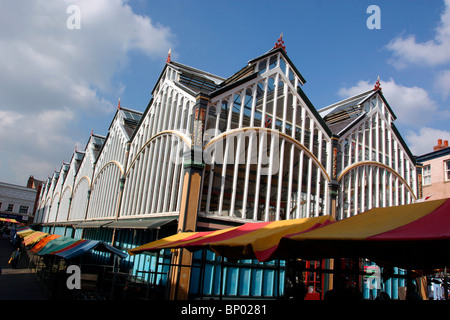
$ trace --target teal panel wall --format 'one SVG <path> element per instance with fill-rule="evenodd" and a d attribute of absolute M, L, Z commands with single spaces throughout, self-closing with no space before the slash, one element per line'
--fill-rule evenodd
<path fill-rule="evenodd" d="M 281 297 L 284 293 L 284 261 L 279 261 L 262 263 L 255 260 L 241 260 L 237 262 L 231 262 L 216 256 L 213 252 L 207 250 L 195 252 L 193 262 L 192 274 L 190 288 L 190 296 L 194 298 L 217 297 L 245 297 L 254 299 L 261 298 L 276 298 Z"/>

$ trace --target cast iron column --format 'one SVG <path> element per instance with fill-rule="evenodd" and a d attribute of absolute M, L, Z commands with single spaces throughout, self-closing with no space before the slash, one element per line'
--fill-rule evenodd
<path fill-rule="evenodd" d="M 203 130 L 207 105 L 209 100 L 206 95 L 198 94 L 197 101 L 193 109 L 193 122 L 191 125 L 191 129 L 192 144 L 190 149 L 183 154 L 184 160 L 184 173 L 181 204 L 177 232 L 196 231 L 197 221 L 197 217 L 201 193 L 202 179 L 204 169 L 203 154 Z M 170 299 L 177 300 L 184 300 L 188 299 L 191 272 L 192 258 L 192 253 L 185 249 L 178 249 L 173 252 L 173 262 L 174 266 L 171 271 L 171 281 Z"/>

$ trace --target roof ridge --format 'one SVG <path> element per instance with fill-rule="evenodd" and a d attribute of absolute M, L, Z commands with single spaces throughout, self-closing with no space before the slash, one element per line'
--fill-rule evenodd
<path fill-rule="evenodd" d="M 334 103 L 327 106 L 318 110 L 320 112 L 325 111 L 334 107 L 338 106 L 356 99 L 376 92 L 375 90 L 371 89 L 368 90 L 355 95 L 349 97 Z"/>

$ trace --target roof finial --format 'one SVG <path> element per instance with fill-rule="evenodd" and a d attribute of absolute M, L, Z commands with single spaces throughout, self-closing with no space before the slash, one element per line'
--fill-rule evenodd
<path fill-rule="evenodd" d="M 284 42 L 282 38 L 283 38 L 283 33 L 281 33 L 279 38 L 275 44 L 274 48 L 272 49 L 282 48 L 285 52 L 286 50 L 286 49 L 284 45 Z"/>
<path fill-rule="evenodd" d="M 168 57 L 167 58 L 166 63 L 170 63 L 171 61 L 171 48 L 168 53 Z"/>
<path fill-rule="evenodd" d="M 94 131 L 93 127 L 91 131 L 91 137 L 93 135 Z"/>
<path fill-rule="evenodd" d="M 121 109 L 120 100 L 120 99 L 119 97 L 118 104 L 118 109 Z"/>
<path fill-rule="evenodd" d="M 373 89 L 374 91 L 379 90 L 381 90 L 380 79 L 379 75 L 376 82 L 375 86 L 374 84 L 374 89 Z"/>

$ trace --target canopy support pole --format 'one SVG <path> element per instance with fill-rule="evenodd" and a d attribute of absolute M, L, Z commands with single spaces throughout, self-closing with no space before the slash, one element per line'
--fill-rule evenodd
<path fill-rule="evenodd" d="M 338 144 L 339 140 L 337 136 L 332 136 L 331 142 L 332 154 L 332 167 L 331 180 L 329 184 L 329 189 L 331 216 L 337 221 L 337 207 L 338 206 L 337 199 L 339 193 L 340 185 L 337 173 L 343 168 L 338 168 Z M 333 288 L 337 288 L 337 281 L 340 275 L 336 275 L 332 273 L 321 276 L 325 282 L 326 288 L 325 286 L 326 291 L 332 290 Z M 335 270 L 336 265 L 339 273 L 340 259 L 326 259 L 327 268 Z"/>
<path fill-rule="evenodd" d="M 444 292 L 445 300 L 448 300 L 448 279 L 447 272 L 447 268 L 445 265 L 444 270 Z"/>
<path fill-rule="evenodd" d="M 196 103 L 193 108 L 192 138 L 192 146 L 183 154 L 184 162 L 184 175 L 179 218 L 177 232 L 196 231 L 197 225 L 197 216 L 199 208 L 204 168 L 203 155 L 203 130 L 208 99 L 204 95 L 198 94 Z M 173 257 L 175 266 L 172 267 L 172 276 L 170 286 L 170 299 L 175 300 L 184 300 L 188 299 L 192 266 L 192 253 L 185 249 L 180 249 L 177 256 Z"/>

